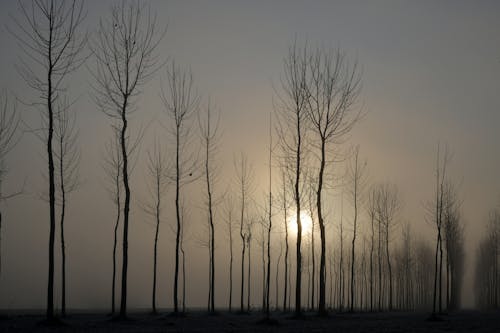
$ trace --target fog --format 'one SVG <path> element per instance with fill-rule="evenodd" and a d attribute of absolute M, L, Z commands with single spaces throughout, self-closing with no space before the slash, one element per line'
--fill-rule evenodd
<path fill-rule="evenodd" d="M 479 240 L 484 233 L 490 210 L 498 206 L 500 155 L 498 151 L 500 44 L 498 37 L 500 4 L 489 2 L 399 2 L 318 1 L 311 3 L 296 1 L 256 2 L 230 1 L 148 1 L 158 19 L 157 26 L 168 29 L 157 50 L 162 60 L 190 67 L 203 105 L 210 99 L 221 112 L 222 138 L 215 164 L 221 168 L 215 190 L 219 197 L 231 186 L 236 191 L 233 157 L 243 151 L 255 169 L 253 198 L 260 205 L 265 198 L 268 184 L 267 160 L 269 115 L 275 108 L 283 74 L 283 59 L 294 40 L 305 41 L 314 46 L 339 47 L 361 67 L 362 89 L 357 107 L 366 114 L 343 142 L 332 149 L 341 153 L 359 143 L 361 158 L 367 161 L 369 183 L 388 181 L 397 185 L 404 205 L 396 218 L 401 222 L 410 221 L 415 237 L 427 238 L 434 245 L 434 225 L 426 219 L 426 204 L 433 200 L 437 143 L 446 143 L 454 154 L 448 172 L 458 185 L 465 231 L 466 255 L 463 307 L 474 307 L 473 282 L 474 257 Z M 90 56 L 85 64 L 68 79 L 69 93 L 77 101 L 71 108 L 77 113 L 78 143 L 81 149 L 80 187 L 68 197 L 66 228 L 68 309 L 110 309 L 114 207 L 106 187 L 108 181 L 103 170 L 104 143 L 111 137 L 110 121 L 94 103 L 89 72 L 96 64 Z M 9 171 L 2 186 L 4 193 L 14 192 L 24 186 L 23 194 L 2 203 L 2 268 L 0 280 L 0 308 L 44 309 L 46 298 L 49 213 L 48 204 L 40 198 L 47 192 L 47 170 L 44 144 L 27 130 L 5 162 Z M 166 86 L 166 65 L 143 88 L 131 121 L 131 136 L 137 135 L 141 126 L 147 128 L 131 174 L 132 199 L 129 238 L 129 307 L 146 309 L 151 303 L 154 221 L 140 207 L 150 199 L 147 185 L 146 158 L 148 149 L 156 137 L 172 157 L 173 141 L 166 129 L 168 121 L 160 96 L 160 87 Z M 182 188 L 186 214 L 187 306 L 206 307 L 208 289 L 208 251 L 201 243 L 206 241 L 206 215 L 203 195 L 204 185 L 201 179 Z M 16 1 L 3 1 L 0 5 L 0 20 L 3 24 L 0 33 L 0 87 L 27 103 L 38 98 L 16 71 L 22 51 L 7 27 L 14 29 L 13 20 L 20 18 Z M 173 269 L 175 238 L 174 187 L 170 186 L 164 201 L 158 252 L 158 307 L 172 308 Z M 227 235 L 222 219 L 222 210 L 219 204 L 215 209 L 216 223 L 216 306 L 227 306 L 228 260 Z M 327 238 L 332 246 L 337 242 L 341 187 L 337 185 L 326 193 L 328 217 Z M 92 40 L 100 17 L 107 17 L 111 3 L 92 0 L 84 3 L 88 13 L 84 24 Z M 259 246 L 253 246 L 252 303 L 260 307 L 262 283 Z M 41 126 L 39 112 L 25 103 L 17 103 L 24 128 Z M 240 242 L 235 233 L 234 305 L 238 299 Z M 60 307 L 60 289 L 59 241 L 56 233 L 56 308 Z M 282 235 L 283 218 L 280 212 L 275 215 L 274 241 Z M 348 226 L 352 219 L 352 208 L 346 200 L 344 204 L 344 220 Z M 361 231 L 368 229 L 368 218 L 364 210 L 359 218 Z M 280 191 L 279 170 L 275 167 L 273 191 Z M 343 174 L 345 165 L 338 162 L 333 173 Z"/>

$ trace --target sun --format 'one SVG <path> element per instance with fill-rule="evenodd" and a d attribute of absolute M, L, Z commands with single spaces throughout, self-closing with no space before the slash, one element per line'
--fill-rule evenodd
<path fill-rule="evenodd" d="M 313 222 L 311 216 L 306 212 L 301 210 L 300 217 L 302 228 L 302 236 L 311 234 Z M 296 213 L 293 213 L 288 220 L 288 227 L 292 235 L 296 237 L 297 233 L 297 222 Z"/>

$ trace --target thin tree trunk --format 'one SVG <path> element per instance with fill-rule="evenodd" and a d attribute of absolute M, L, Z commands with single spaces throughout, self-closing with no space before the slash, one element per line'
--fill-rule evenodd
<path fill-rule="evenodd" d="M 321 245 L 320 267 L 319 276 L 319 304 L 318 311 L 321 315 L 326 313 L 325 302 L 326 284 L 325 286 L 326 270 L 326 235 L 324 221 L 322 211 L 322 192 L 324 172 L 326 160 L 325 151 L 325 141 L 326 140 L 322 139 L 321 148 L 321 156 L 320 169 L 318 178 L 317 201 L 317 212 L 320 231 Z"/>
<path fill-rule="evenodd" d="M 285 232 L 285 247 L 284 270 L 284 284 L 283 307 L 283 311 L 287 312 L 288 308 L 287 304 L 288 286 L 288 279 L 289 275 L 288 270 L 288 262 L 289 264 L 288 255 L 289 251 L 288 234 L 288 218 L 287 214 L 288 212 L 287 208 L 286 195 L 286 185 L 284 179 L 283 181 L 283 194 L 284 210 Z"/>
<path fill-rule="evenodd" d="M 179 159 L 180 149 L 180 140 L 179 133 L 180 129 L 177 125 L 176 132 L 176 193 L 175 197 L 176 217 L 177 224 L 176 237 L 175 260 L 174 286 L 174 293 L 173 297 L 174 301 L 174 313 L 179 313 L 178 304 L 178 288 L 179 266 L 179 251 L 181 227 L 180 210 L 180 163 Z"/>
<path fill-rule="evenodd" d="M 124 221 L 123 244 L 123 252 L 122 275 L 121 297 L 120 314 L 121 317 L 126 317 L 127 301 L 127 280 L 128 258 L 128 226 L 129 220 L 130 198 L 130 192 L 128 176 L 128 160 L 126 144 L 126 131 L 127 127 L 126 110 L 128 103 L 128 96 L 126 96 L 122 107 L 122 117 L 121 144 L 123 163 L 123 180 L 125 192 L 124 211 Z"/>
<path fill-rule="evenodd" d="M 230 244 L 230 253 L 229 274 L 229 302 L 228 309 L 230 313 L 232 310 L 232 297 L 233 291 L 232 293 L 233 285 L 233 246 L 232 231 L 232 227 L 230 223 L 229 238 Z M 229 222 L 232 223 L 232 221 Z"/>
<path fill-rule="evenodd" d="M 390 259 L 389 250 L 389 221 L 386 221 L 387 225 L 386 226 L 386 252 L 388 269 L 389 277 L 389 311 L 392 311 L 393 290 L 392 285 L 392 271 Z"/>
<path fill-rule="evenodd" d="M 64 177 L 64 161 L 63 159 L 64 155 L 63 148 L 64 140 L 62 134 L 59 141 L 60 148 L 59 151 L 59 165 L 60 171 L 59 175 L 60 179 L 61 203 L 60 222 L 61 249 L 61 271 L 62 275 L 61 304 L 61 316 L 64 317 L 66 316 L 66 256 L 65 245 L 64 224 L 66 204 L 66 195 Z"/>
<path fill-rule="evenodd" d="M 120 196 L 119 173 L 119 169 L 117 169 L 116 180 L 115 178 L 116 190 L 116 195 L 117 215 L 114 230 L 113 252 L 113 256 L 112 279 L 112 309 L 111 313 L 114 314 L 115 312 L 115 293 L 116 271 L 116 259 L 117 239 L 117 235 L 119 224 L 121 212 Z"/>
<path fill-rule="evenodd" d="M 371 239 L 370 260 L 370 311 L 373 312 L 373 263 L 374 243 L 374 218 L 375 217 L 371 216 L 371 228 L 372 232 Z"/>
<path fill-rule="evenodd" d="M 53 105 L 52 70 L 53 66 L 52 61 L 52 34 L 53 30 L 52 17 L 51 15 L 49 42 L 48 50 L 49 54 L 48 58 L 49 62 L 47 99 L 48 115 L 48 125 L 47 148 L 48 161 L 49 181 L 49 206 L 50 214 L 49 243 L 49 260 L 48 275 L 47 304 L 46 315 L 49 320 L 54 319 L 54 257 L 55 235 L 55 186 L 54 163 L 53 150 L 52 146 L 54 126 L 53 113 Z M 53 5 L 51 2 L 51 13 L 53 10 Z"/>
<path fill-rule="evenodd" d="M 249 235 L 248 240 L 248 268 L 247 287 L 247 311 L 250 312 L 250 308 L 251 288 L 251 238 Z"/>
<path fill-rule="evenodd" d="M 157 270 L 157 249 L 159 232 L 160 222 L 160 176 L 157 172 L 156 179 L 156 194 L 157 200 L 155 209 L 156 221 L 156 226 L 154 242 L 154 255 L 153 276 L 153 280 L 152 301 L 152 312 L 155 313 L 157 312 L 156 305 L 156 292 Z"/>

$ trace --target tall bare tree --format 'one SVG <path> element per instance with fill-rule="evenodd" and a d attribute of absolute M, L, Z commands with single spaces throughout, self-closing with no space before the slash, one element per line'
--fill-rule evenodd
<path fill-rule="evenodd" d="M 16 145 L 20 137 L 18 131 L 20 120 L 17 112 L 16 103 L 10 103 L 7 93 L 3 92 L 0 95 L 0 202 L 3 202 L 21 193 L 22 190 L 14 193 L 4 194 L 2 186 L 5 180 L 8 170 L 6 166 L 6 158 L 9 153 Z M 2 219 L 2 214 L 0 210 L 0 276 L 2 271 L 2 245 L 1 241 Z"/>
<path fill-rule="evenodd" d="M 378 189 L 377 210 L 377 215 L 383 230 L 385 244 L 385 257 L 387 265 L 389 277 L 388 306 L 390 312 L 393 308 L 393 283 L 392 268 L 389 243 L 391 239 L 391 234 L 397 223 L 396 217 L 401 207 L 401 200 L 396 186 L 391 184 L 386 183 L 379 185 Z"/>
<path fill-rule="evenodd" d="M 229 290 L 228 309 L 230 313 L 232 310 L 233 283 L 233 238 L 234 216 L 234 200 L 230 195 L 226 195 L 224 206 L 223 206 L 225 218 L 224 220 L 227 227 L 227 231 L 229 240 Z"/>
<path fill-rule="evenodd" d="M 377 199 L 377 195 L 376 188 L 372 188 L 369 193 L 367 210 L 370 220 L 370 227 L 371 225 L 370 232 L 371 232 L 370 237 L 370 256 L 369 263 L 370 277 L 369 281 L 370 287 L 370 311 L 373 312 L 374 306 L 374 263 L 375 241 L 375 224 L 377 209 L 377 205 L 376 201 Z"/>
<path fill-rule="evenodd" d="M 55 210 L 56 200 L 55 168 L 53 142 L 54 132 L 54 120 L 57 103 L 65 93 L 67 87 L 65 78 L 83 63 L 85 56 L 82 51 L 86 42 L 86 34 L 81 34 L 80 29 L 85 16 L 83 8 L 83 1 L 75 0 L 71 1 L 53 0 L 38 0 L 27 3 L 19 1 L 19 5 L 22 21 L 15 20 L 17 29 L 12 31 L 27 59 L 22 59 L 19 68 L 19 72 L 28 85 L 39 94 L 41 101 L 35 103 L 42 115 L 43 136 L 47 153 L 49 190 L 49 214 L 50 218 L 49 237 L 47 302 L 46 311 L 47 319 L 51 320 L 55 318 L 54 309 L 54 255 L 56 214 Z"/>
<path fill-rule="evenodd" d="M 129 122 L 131 113 L 137 110 L 136 101 L 142 87 L 155 73 L 161 65 L 155 52 L 163 34 L 158 35 L 156 25 L 156 19 L 149 10 L 145 14 L 145 6 L 138 2 L 123 1 L 111 6 L 110 18 L 100 20 L 96 37 L 92 45 L 92 49 L 96 63 L 95 69 L 91 71 L 95 81 L 94 91 L 96 103 L 106 115 L 120 122 L 120 141 L 122 165 L 122 177 L 124 192 L 123 217 L 123 254 L 121 288 L 120 317 L 124 318 L 127 314 L 127 289 L 129 217 L 131 197 L 131 192 L 129 182 L 129 152 L 127 148 L 130 136 Z"/>
<path fill-rule="evenodd" d="M 247 217 L 246 212 L 252 191 L 253 175 L 253 167 L 249 164 L 246 156 L 242 152 L 239 157 L 234 159 L 234 165 L 236 173 L 236 181 L 240 194 L 240 225 L 239 232 L 242 244 L 241 261 L 241 278 L 240 301 L 240 311 L 244 312 L 244 274 L 245 254 L 247 243 L 247 238 L 249 243 L 249 237 L 248 233 L 251 228 L 247 227 L 250 224 Z"/>
<path fill-rule="evenodd" d="M 350 311 L 354 312 L 355 290 L 355 248 L 357 233 L 358 214 L 360 202 L 362 201 L 362 197 L 365 184 L 363 177 L 366 166 L 366 163 L 360 163 L 359 158 L 359 146 L 356 146 L 353 153 L 353 156 L 348 168 L 348 173 L 352 187 L 350 192 L 353 203 L 354 212 L 353 215 L 353 234 L 351 248 L 351 290 Z"/>
<path fill-rule="evenodd" d="M 442 232 L 444 211 L 445 206 L 444 201 L 445 197 L 446 175 L 448 164 L 452 158 L 446 146 L 445 148 L 444 155 L 441 155 L 440 145 L 438 145 L 436 163 L 436 182 L 435 195 L 434 210 L 432 218 L 436 226 L 436 231 L 437 237 L 436 241 L 435 260 L 434 289 L 433 296 L 433 308 L 432 315 L 436 316 L 436 306 L 441 314 L 442 311 L 442 280 L 443 258 Z"/>
<path fill-rule="evenodd" d="M 187 150 L 192 140 L 192 119 L 198 111 L 199 99 L 193 86 L 193 77 L 192 73 L 182 69 L 173 62 L 167 73 L 168 77 L 168 87 L 166 93 L 163 88 L 161 96 L 165 107 L 165 111 L 171 120 L 170 129 L 170 133 L 175 139 L 175 159 L 174 174 L 171 179 L 175 182 L 176 231 L 176 239 L 175 262 L 173 300 L 175 313 L 179 313 L 178 298 L 179 260 L 179 249 L 182 224 L 180 213 L 181 213 L 180 201 L 181 197 L 181 187 L 197 179 L 193 175 L 197 167 L 197 156 Z"/>
<path fill-rule="evenodd" d="M 62 275 L 61 280 L 62 285 L 61 290 L 61 314 L 64 318 L 66 314 L 66 252 L 64 226 L 65 226 L 66 208 L 69 194 L 77 188 L 79 181 L 78 177 L 80 157 L 80 152 L 78 144 L 77 146 L 78 134 L 76 126 L 76 118 L 74 113 L 71 113 L 67 100 L 61 100 L 57 105 L 57 110 L 55 116 L 55 128 L 54 135 L 57 142 L 56 147 L 55 158 L 57 166 L 59 187 L 60 223 L 61 259 L 61 271 Z"/>
<path fill-rule="evenodd" d="M 113 235 L 112 268 L 111 306 L 111 314 L 115 314 L 115 300 L 116 278 L 116 256 L 118 236 L 118 230 L 121 217 L 121 204 L 122 184 L 121 180 L 122 164 L 122 158 L 119 140 L 119 131 L 116 126 L 112 126 L 113 137 L 107 142 L 105 148 L 104 163 L 103 167 L 109 182 L 108 191 L 116 209 L 116 217 L 113 230 L 114 230 Z"/>
<path fill-rule="evenodd" d="M 167 174 L 168 175 L 169 167 L 164 154 L 159 143 L 155 140 L 152 150 L 148 151 L 147 164 L 147 169 L 148 177 L 150 181 L 149 188 L 150 195 L 152 199 L 152 203 L 145 205 L 145 212 L 153 217 L 155 226 L 153 253 L 153 271 L 152 304 L 152 312 L 157 313 L 156 302 L 157 270 L 157 254 L 161 217 L 162 199 L 165 193 L 168 182 Z"/>
<path fill-rule="evenodd" d="M 204 170 L 207 189 L 206 195 L 208 215 L 209 233 L 209 254 L 210 258 L 209 277 L 209 312 L 214 313 L 215 311 L 215 233 L 214 210 L 214 183 L 216 180 L 217 173 L 216 166 L 213 165 L 213 160 L 218 148 L 218 142 L 220 138 L 219 128 L 220 118 L 220 112 L 216 112 L 214 118 L 212 107 L 209 102 L 206 111 L 205 119 L 199 118 L 199 127 L 204 148 L 205 157 Z"/>
<path fill-rule="evenodd" d="M 300 48 L 295 43 L 290 47 L 287 55 L 284 61 L 284 76 L 281 83 L 282 89 L 282 95 L 278 96 L 281 104 L 278 110 L 278 122 L 277 126 L 280 143 L 283 154 L 284 165 L 293 165 L 290 170 L 294 180 L 293 189 L 294 187 L 293 197 L 295 204 L 295 209 L 297 228 L 296 247 L 295 314 L 300 317 L 302 311 L 301 297 L 302 275 L 302 255 L 301 250 L 302 234 L 301 211 L 301 185 L 302 165 L 304 154 L 305 135 L 307 124 L 307 116 L 308 92 L 306 88 L 308 59 L 307 52 L 307 46 Z"/>
<path fill-rule="evenodd" d="M 267 267 L 266 290 L 266 310 L 265 308 L 266 315 L 269 319 L 270 313 L 270 288 L 271 266 L 271 242 L 272 220 L 272 207 L 273 203 L 272 190 L 272 155 L 273 151 L 272 130 L 272 112 L 269 119 L 269 157 L 268 161 L 269 165 L 269 188 L 268 207 L 267 240 Z"/>
<path fill-rule="evenodd" d="M 307 97 L 307 110 L 317 141 L 319 160 L 320 164 L 317 179 L 316 202 L 321 241 L 321 250 L 319 282 L 319 313 L 323 315 L 326 311 L 325 305 L 326 285 L 325 281 L 326 275 L 326 238 L 322 204 L 322 194 L 325 178 L 325 169 L 331 160 L 328 154 L 330 145 L 347 134 L 358 120 L 360 116 L 360 111 L 354 108 L 360 89 L 360 76 L 356 63 L 351 66 L 348 62 L 344 53 L 339 50 L 335 51 L 318 49 L 311 54 L 308 63 L 310 81 L 306 81 Z"/>

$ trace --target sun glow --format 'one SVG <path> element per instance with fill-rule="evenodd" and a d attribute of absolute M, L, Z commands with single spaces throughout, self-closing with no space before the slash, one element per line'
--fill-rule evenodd
<path fill-rule="evenodd" d="M 302 229 L 302 236 L 311 234 L 313 222 L 311 216 L 306 212 L 301 210 L 300 217 Z M 296 237 L 297 233 L 297 218 L 296 213 L 293 213 L 288 220 L 288 226 L 290 233 Z"/>

